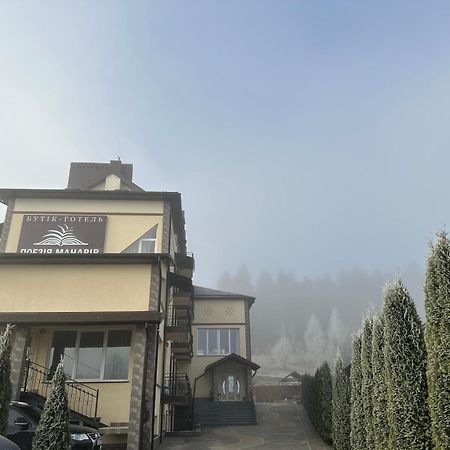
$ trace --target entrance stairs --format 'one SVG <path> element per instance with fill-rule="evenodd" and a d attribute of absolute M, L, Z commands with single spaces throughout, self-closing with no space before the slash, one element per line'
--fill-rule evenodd
<path fill-rule="evenodd" d="M 208 399 L 195 399 L 194 406 L 194 422 L 202 425 L 203 426 L 226 426 L 249 425 L 256 425 L 256 411 L 253 401 L 212 401 Z"/>

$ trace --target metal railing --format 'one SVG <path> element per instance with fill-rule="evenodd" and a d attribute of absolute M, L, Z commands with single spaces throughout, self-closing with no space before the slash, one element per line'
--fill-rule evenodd
<path fill-rule="evenodd" d="M 193 421 L 190 407 L 175 407 L 175 408 L 171 406 L 163 415 L 163 422 L 162 426 L 163 434 L 175 431 L 193 430 Z"/>
<path fill-rule="evenodd" d="M 164 386 L 163 393 L 164 397 L 168 399 L 179 398 L 187 398 L 191 396 L 191 390 L 188 375 L 183 373 L 184 374 L 166 374 L 164 378 Z"/>
<path fill-rule="evenodd" d="M 166 319 L 166 326 L 173 327 L 190 327 L 191 323 L 191 317 L 186 313 L 183 315 L 180 314 L 180 310 L 176 308 L 172 305 L 170 305 L 167 310 Z"/>
<path fill-rule="evenodd" d="M 99 394 L 99 390 L 79 382 L 66 376 L 66 390 L 68 397 L 69 406 L 71 410 L 86 417 L 93 419 L 97 418 Z M 34 394 L 46 399 L 50 392 L 52 385 L 51 381 L 54 371 L 29 360 L 25 361 L 25 373 L 22 391 L 26 393 Z"/>

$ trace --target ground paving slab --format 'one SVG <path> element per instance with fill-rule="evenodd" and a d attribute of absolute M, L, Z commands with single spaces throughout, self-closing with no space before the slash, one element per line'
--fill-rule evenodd
<path fill-rule="evenodd" d="M 282 403 L 264 403 L 256 405 L 258 426 L 203 427 L 201 436 L 193 437 L 165 437 L 163 444 L 157 448 L 164 450 L 242 450 L 246 449 L 303 450 L 332 450 L 331 446 L 326 445 L 317 434 L 309 421 L 302 406 L 291 402 Z"/>

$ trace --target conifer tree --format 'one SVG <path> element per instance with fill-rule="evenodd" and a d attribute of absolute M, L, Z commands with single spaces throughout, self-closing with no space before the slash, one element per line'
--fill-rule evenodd
<path fill-rule="evenodd" d="M 426 345 L 428 354 L 427 369 L 427 374 L 429 389 L 429 404 L 432 421 L 432 430 L 433 440 L 436 450 L 450 450 L 450 276 L 450 243 L 446 233 L 440 232 L 436 244 L 431 247 L 431 251 L 428 261 L 428 266 L 425 287 L 425 308 L 427 321 L 426 330 Z"/>
<path fill-rule="evenodd" d="M 367 450 L 366 443 L 366 437 L 364 411 L 362 392 L 362 377 L 361 354 L 361 336 L 358 335 L 353 337 L 352 350 L 351 381 L 351 411 L 350 420 L 351 428 L 350 437 L 352 450 Z"/>
<path fill-rule="evenodd" d="M 400 281 L 396 281 L 385 293 L 383 314 L 384 318 L 384 351 L 386 370 L 387 390 L 388 420 L 390 428 L 390 447 L 396 450 L 404 450 L 419 449 L 427 450 L 432 448 L 431 439 L 431 426 L 427 401 L 426 356 L 423 328 L 414 304 L 408 292 Z"/>
<path fill-rule="evenodd" d="M 374 449 L 374 443 L 373 414 L 373 408 L 372 404 L 373 400 L 373 384 L 372 361 L 372 335 L 373 319 L 368 317 L 364 319 L 363 324 L 361 338 L 361 357 L 362 379 L 362 391 L 364 414 L 364 421 L 366 436 L 366 445 L 368 449 Z"/>
<path fill-rule="evenodd" d="M 56 370 L 52 380 L 52 388 L 44 406 L 44 409 L 33 442 L 33 450 L 69 450 L 71 446 L 68 424 L 69 414 L 69 408 L 67 394 L 65 388 L 65 382 L 66 378 L 64 373 L 63 362 L 61 361 Z"/>
<path fill-rule="evenodd" d="M 9 323 L 0 337 L 0 434 L 6 434 L 8 421 L 9 405 L 11 398 L 11 385 L 10 381 L 11 363 L 10 359 L 11 355 L 12 337 L 12 327 Z"/>
<path fill-rule="evenodd" d="M 335 363 L 332 393 L 332 440 L 335 450 L 350 450 L 350 384 L 348 376 L 344 369 L 342 359 L 340 353 L 338 352 Z"/>
<path fill-rule="evenodd" d="M 319 369 L 319 377 L 320 395 L 319 399 L 320 411 L 321 436 L 327 443 L 331 443 L 332 423 L 332 380 L 331 371 L 327 362 L 325 361 Z"/>
<path fill-rule="evenodd" d="M 373 320 L 372 347 L 373 392 L 373 418 L 374 440 L 374 450 L 385 450 L 389 448 L 389 427 L 387 417 L 387 396 L 386 392 L 387 388 L 386 380 L 384 356 L 384 325 L 382 316 L 375 316 Z"/>

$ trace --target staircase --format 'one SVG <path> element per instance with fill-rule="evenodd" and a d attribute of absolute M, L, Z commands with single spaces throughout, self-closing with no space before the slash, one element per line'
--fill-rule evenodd
<path fill-rule="evenodd" d="M 66 377 L 66 389 L 70 411 L 70 420 L 96 428 L 103 425 L 99 416 L 97 417 L 99 390 L 77 381 L 70 378 Z M 52 386 L 51 380 L 53 376 L 52 370 L 26 359 L 25 366 L 25 373 L 23 385 L 20 394 L 20 401 L 26 402 L 43 411 L 44 404 L 51 390 Z"/>
<path fill-rule="evenodd" d="M 256 425 L 256 412 L 254 403 L 251 401 L 212 401 L 208 399 L 195 399 L 194 406 L 194 421 L 201 424 L 203 426 L 211 425 L 212 426 L 225 426 L 248 425 Z"/>

